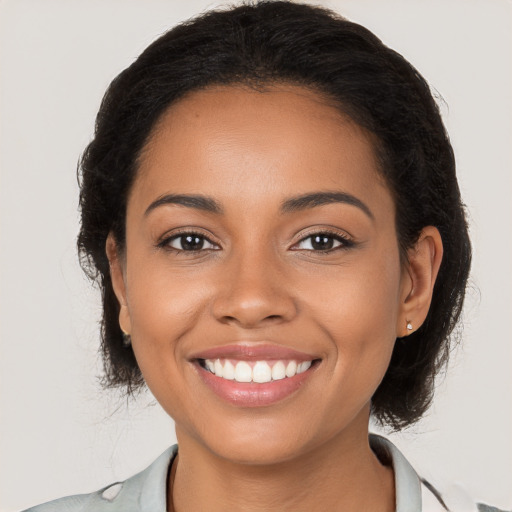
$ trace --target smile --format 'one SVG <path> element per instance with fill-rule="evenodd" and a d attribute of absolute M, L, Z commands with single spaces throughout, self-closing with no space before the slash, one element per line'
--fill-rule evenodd
<path fill-rule="evenodd" d="M 280 402 L 298 393 L 317 372 L 322 359 L 317 356 L 279 345 L 264 343 L 252 343 L 240 343 L 207 349 L 192 355 L 190 361 L 196 369 L 196 374 L 207 388 L 225 402 L 238 407 L 255 407 L 270 406 Z"/>
<path fill-rule="evenodd" d="M 235 381 L 241 383 L 248 383 L 252 382 L 261 384 L 293 377 L 306 371 L 311 367 L 313 360 L 299 362 L 292 360 L 285 360 L 269 361 L 263 360 L 251 362 L 253 361 L 225 359 L 206 359 L 201 361 L 201 365 L 216 376 L 226 380 Z"/>

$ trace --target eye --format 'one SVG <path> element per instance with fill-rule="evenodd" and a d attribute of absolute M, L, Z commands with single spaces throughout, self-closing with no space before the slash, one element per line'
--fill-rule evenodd
<path fill-rule="evenodd" d="M 190 232 L 192 233 L 181 233 L 166 239 L 162 243 L 163 246 L 179 251 L 183 251 L 190 252 L 206 250 L 215 250 L 219 247 L 202 235 Z"/>
<path fill-rule="evenodd" d="M 327 252 L 352 246 L 353 242 L 346 238 L 338 234 L 335 234 L 323 232 L 324 233 L 315 233 L 304 238 L 294 246 L 294 250 L 303 250 Z"/>

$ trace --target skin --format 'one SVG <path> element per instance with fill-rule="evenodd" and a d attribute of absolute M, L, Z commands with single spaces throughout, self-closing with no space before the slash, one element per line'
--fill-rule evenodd
<path fill-rule="evenodd" d="M 141 158 L 140 168 L 127 202 L 126 248 L 121 254 L 112 235 L 106 244 L 115 291 L 121 305 L 120 325 L 131 337 L 136 358 L 149 388 L 175 422 L 180 451 L 173 492 L 174 508 L 179 512 L 198 510 L 220 511 L 293 510 L 394 510 L 393 472 L 376 458 L 367 443 L 370 399 L 385 374 L 397 335 L 406 337 L 408 320 L 416 330 L 426 318 L 442 253 L 441 239 L 435 227 L 426 227 L 402 264 L 395 229 L 395 211 L 391 193 L 379 174 L 371 137 L 316 93 L 296 86 L 274 86 L 262 92 L 234 86 L 213 88 L 189 94 L 169 109 L 154 129 Z M 308 353 L 318 360 L 310 376 L 296 393 L 268 407 L 242 408 L 218 398 L 198 377 L 198 370 L 189 357 L 200 350 L 241 341 L 255 343 L 266 341 Z M 290 198 L 319 191 L 349 193 L 369 209 L 339 201 L 283 213 L 280 205 Z M 200 194 L 211 197 L 224 209 L 221 214 L 176 204 L 161 204 L 146 212 L 150 205 L 166 194 Z M 208 239 L 202 250 L 184 251 L 177 234 L 191 231 Z M 328 231 L 333 247 L 329 252 L 314 250 L 309 236 Z"/>

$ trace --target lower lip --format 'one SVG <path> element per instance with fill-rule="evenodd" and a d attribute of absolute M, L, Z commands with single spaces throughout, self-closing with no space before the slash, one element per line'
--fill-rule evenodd
<path fill-rule="evenodd" d="M 229 380 L 218 377 L 198 364 L 196 363 L 198 372 L 203 382 L 218 396 L 224 400 L 234 405 L 241 407 L 259 407 L 272 405 L 283 400 L 298 391 L 303 385 L 306 380 L 312 375 L 312 370 L 317 366 L 314 365 L 304 372 L 291 377 L 265 383 L 240 383 L 236 381 Z"/>

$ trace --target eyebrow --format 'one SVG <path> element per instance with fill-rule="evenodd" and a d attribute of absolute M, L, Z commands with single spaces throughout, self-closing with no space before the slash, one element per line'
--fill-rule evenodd
<path fill-rule="evenodd" d="M 152 211 L 157 208 L 164 205 L 170 205 L 174 204 L 190 208 L 194 208 L 212 213 L 222 214 L 223 210 L 219 203 L 210 197 L 201 195 L 169 194 L 162 196 L 150 204 L 143 215 L 147 215 Z"/>
<path fill-rule="evenodd" d="M 284 214 L 296 212 L 333 203 L 342 203 L 355 206 L 362 210 L 367 216 L 373 220 L 374 216 L 370 209 L 366 204 L 356 197 L 350 194 L 343 192 L 330 192 L 317 192 L 305 194 L 288 199 L 281 204 L 280 212 Z M 224 214 L 223 209 L 219 203 L 211 197 L 202 195 L 180 194 L 167 194 L 160 197 L 149 205 L 144 214 L 147 215 L 152 211 L 157 208 L 164 205 L 178 205 L 190 208 L 193 208 L 216 214 Z"/>
<path fill-rule="evenodd" d="M 354 206 L 360 209 L 370 218 L 374 221 L 374 216 L 370 209 L 366 204 L 356 197 L 348 193 L 335 191 L 336 192 L 330 191 L 326 192 L 318 192 L 310 193 L 291 198 L 283 202 L 281 206 L 281 213 L 290 213 L 329 204 L 334 203 L 342 203 Z"/>

